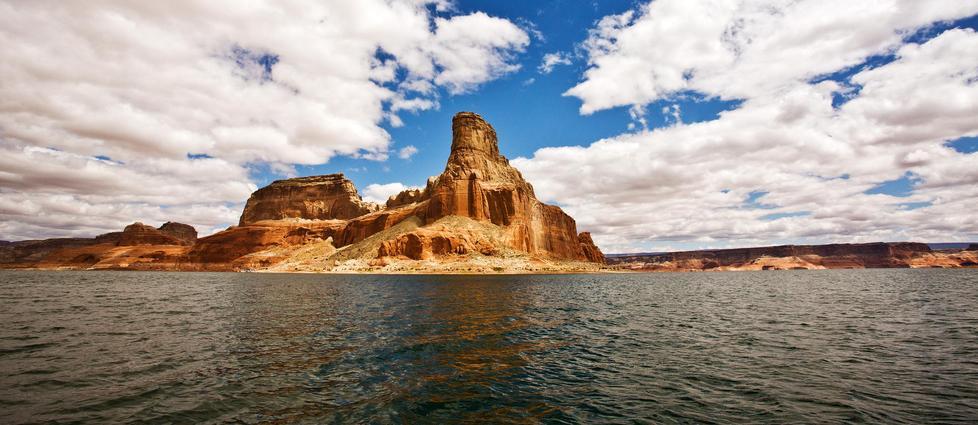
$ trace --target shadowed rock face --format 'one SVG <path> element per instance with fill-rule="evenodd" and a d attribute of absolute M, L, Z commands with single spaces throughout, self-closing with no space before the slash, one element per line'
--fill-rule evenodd
<path fill-rule="evenodd" d="M 276 220 L 292 218 L 298 218 L 314 220 L 328 220 L 335 219 L 346 220 L 361 216 L 379 209 L 378 205 L 363 201 L 352 182 L 345 178 L 343 174 L 330 174 L 332 175 L 314 176 L 279 180 L 253 193 L 247 202 L 239 222 L 240 226 L 250 224 L 263 220 Z"/>
<path fill-rule="evenodd" d="M 186 224 L 171 222 L 165 222 L 158 230 L 165 234 L 173 237 L 181 241 L 187 245 L 193 245 L 197 239 L 197 232 L 194 227 Z"/>

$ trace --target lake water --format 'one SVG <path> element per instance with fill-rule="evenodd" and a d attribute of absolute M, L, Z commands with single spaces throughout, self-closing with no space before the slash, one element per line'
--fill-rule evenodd
<path fill-rule="evenodd" d="M 827 422 L 914 423 L 978 422 L 978 270 L 857 270 L 532 276 L 412 276 L 0 271 L 0 422 L 154 423 L 493 422 L 535 423 L 672 422 L 822 423 Z"/>

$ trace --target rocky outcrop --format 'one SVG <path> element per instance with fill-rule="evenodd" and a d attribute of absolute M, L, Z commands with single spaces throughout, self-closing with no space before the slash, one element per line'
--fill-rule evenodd
<path fill-rule="evenodd" d="M 313 176 L 279 180 L 253 193 L 247 202 L 239 222 L 240 226 L 250 224 L 263 220 L 276 220 L 292 218 L 315 220 L 347 220 L 364 215 L 379 209 L 378 205 L 363 201 L 351 181 L 345 178 L 343 174 L 330 174 L 332 175 Z"/>
<path fill-rule="evenodd" d="M 174 222 L 167 222 L 157 229 L 162 233 L 175 238 L 183 242 L 184 245 L 192 245 L 196 242 L 198 234 L 195 228 L 186 224 Z"/>
<path fill-rule="evenodd" d="M 836 244 L 818 245 L 793 245 L 732 249 L 679 252 L 656 254 L 622 255 L 607 258 L 606 262 L 611 265 L 634 270 L 673 271 L 717 270 L 823 269 L 856 268 L 966 267 L 972 256 L 966 253 L 944 253 L 932 251 L 927 244 L 907 242 L 895 243 Z"/>
<path fill-rule="evenodd" d="M 578 240 L 582 248 L 585 257 L 588 261 L 598 263 L 605 263 L 605 257 L 598 247 L 594 243 L 592 238 L 590 232 L 583 232 L 578 235 Z"/>
<path fill-rule="evenodd" d="M 0 265 L 16 266 L 17 265 L 30 266 L 48 256 L 50 253 L 65 249 L 89 246 L 96 243 L 95 239 L 87 238 L 52 238 L 54 239 L 36 240 L 29 240 L 10 242 L 0 246 Z"/>
<path fill-rule="evenodd" d="M 419 189 L 407 189 L 389 198 L 386 203 L 386 208 L 391 209 L 423 201 L 425 198 L 425 193 Z"/>
<path fill-rule="evenodd" d="M 92 238 L 60 238 L 44 240 L 15 242 L 0 246 L 0 266 L 7 268 L 87 268 L 173 270 L 179 269 L 178 264 L 183 255 L 196 240 L 196 230 L 191 226 L 170 221 L 158 229 L 138 222 L 127 226 L 123 231 L 106 233 Z"/>
<path fill-rule="evenodd" d="M 189 245 L 193 243 L 164 232 L 159 229 L 137 222 L 125 227 L 116 245 L 121 246 L 150 245 Z M 196 235 L 196 230 L 193 234 Z"/>
<path fill-rule="evenodd" d="M 587 260 L 584 249 L 579 240 L 574 220 L 558 207 L 544 204 L 537 200 L 532 187 L 499 151 L 496 131 L 476 113 L 460 112 L 453 119 L 451 152 L 445 169 L 441 175 L 429 181 L 425 191 L 429 198 L 425 218 L 430 223 L 447 216 L 461 216 L 507 228 L 508 235 L 506 242 L 510 247 L 531 254 L 566 260 Z"/>
<path fill-rule="evenodd" d="M 257 254 L 277 248 L 283 248 L 330 240 L 343 229 L 345 223 L 336 221 L 314 221 L 310 222 L 278 221 L 264 221 L 258 224 L 234 227 L 207 237 L 201 238 L 186 255 L 182 269 L 206 270 L 240 270 L 265 268 L 285 259 L 280 252 L 270 252 L 265 255 Z"/>

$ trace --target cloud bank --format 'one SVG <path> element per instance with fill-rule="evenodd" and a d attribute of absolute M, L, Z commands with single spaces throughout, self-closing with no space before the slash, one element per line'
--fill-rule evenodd
<path fill-rule="evenodd" d="M 460 94 L 518 68 L 511 58 L 529 44 L 529 36 L 512 22 L 480 12 L 451 16 L 446 1 L 273 1 L 73 2 L 39 1 L 0 1 L 0 125 L 0 238 L 11 239 L 95 234 L 118 229 L 135 219 L 154 224 L 169 220 L 191 223 L 205 234 L 226 223 L 233 223 L 242 202 L 254 188 L 248 170 L 257 165 L 288 171 L 292 164 L 321 164 L 338 155 L 377 159 L 386 159 L 391 138 L 380 124 L 399 125 L 398 112 L 436 108 L 439 89 Z M 399 156 L 410 157 L 412 150 L 400 150 Z"/>
<path fill-rule="evenodd" d="M 742 100 L 739 106 L 708 121 L 686 124 L 677 120 L 669 127 L 623 134 L 585 146 L 546 148 L 512 162 L 529 178 L 542 198 L 559 202 L 609 252 L 754 245 L 763 243 L 902 240 L 945 241 L 978 238 L 978 154 L 957 152 L 945 142 L 978 135 L 978 35 L 971 29 L 941 29 L 940 22 L 978 15 L 978 1 L 892 1 L 882 2 L 657 0 L 636 10 L 600 19 L 582 45 L 590 64 L 581 82 L 565 93 L 580 99 L 582 115 L 625 105 L 640 119 L 649 103 L 695 94 L 709 100 Z M 907 186 L 906 194 L 880 193 L 880 185 Z"/>

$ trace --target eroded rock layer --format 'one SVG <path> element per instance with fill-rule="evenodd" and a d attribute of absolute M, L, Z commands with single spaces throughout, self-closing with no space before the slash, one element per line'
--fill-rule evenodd
<path fill-rule="evenodd" d="M 239 222 L 240 226 L 250 224 L 263 220 L 276 220 L 292 218 L 298 218 L 314 220 L 328 220 L 332 219 L 347 220 L 378 210 L 380 206 L 362 200 L 353 183 L 342 174 L 330 174 L 332 175 L 313 176 L 279 180 L 253 193 L 247 202 Z"/>
<path fill-rule="evenodd" d="M 978 252 L 966 250 L 933 251 L 927 244 L 907 242 L 897 243 L 833 244 L 821 245 L 791 245 L 733 249 L 693 251 L 656 254 L 623 255 L 606 258 L 608 264 L 624 269 L 654 271 L 744 270 L 813 269 L 887 268 L 974 267 Z"/>
<path fill-rule="evenodd" d="M 544 204 L 537 200 L 532 187 L 499 151 L 496 131 L 476 113 L 462 112 L 453 117 L 452 149 L 445 169 L 441 175 L 429 180 L 425 193 L 429 199 L 425 219 L 430 223 L 447 216 L 461 216 L 507 228 L 509 247 L 531 254 L 560 259 L 586 261 L 585 249 L 578 237 L 575 221 L 558 207 Z"/>

